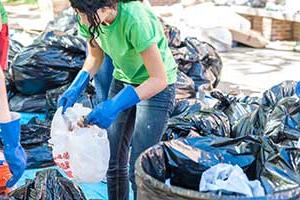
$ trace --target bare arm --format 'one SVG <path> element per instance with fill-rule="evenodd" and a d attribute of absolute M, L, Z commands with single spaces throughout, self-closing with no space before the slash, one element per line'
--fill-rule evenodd
<path fill-rule="evenodd" d="M 2 31 L 2 16 L 0 14 L 0 31 Z"/>
<path fill-rule="evenodd" d="M 83 66 L 83 70 L 88 71 L 92 77 L 96 74 L 100 67 L 103 61 L 104 55 L 103 51 L 95 41 L 94 39 L 93 43 L 94 47 L 93 48 L 90 44 L 90 42 L 88 42 L 88 54 Z"/>
<path fill-rule="evenodd" d="M 9 110 L 7 95 L 6 90 L 5 81 L 5 77 L 0 65 L 0 122 L 5 123 L 5 122 L 9 122 L 11 119 L 10 113 Z"/>
<path fill-rule="evenodd" d="M 164 64 L 161 57 L 157 44 L 154 44 L 146 50 L 141 53 L 144 63 L 149 75 L 149 79 L 142 84 L 138 87 L 137 86 L 136 91 L 141 100 L 145 100 L 150 98 L 154 96 L 166 88 L 168 84 L 167 81 L 167 77 Z"/>
<path fill-rule="evenodd" d="M 6 90 L 5 79 L 4 73 L 1 68 L 1 65 L 0 67 L 0 114 L 0 122 L 7 122 L 11 119 L 9 110 L 8 101 Z M 0 32 L 2 29 L 2 18 L 0 14 Z"/>

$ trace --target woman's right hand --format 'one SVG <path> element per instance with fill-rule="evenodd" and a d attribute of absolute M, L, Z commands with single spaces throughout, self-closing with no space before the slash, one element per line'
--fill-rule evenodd
<path fill-rule="evenodd" d="M 63 113 L 65 112 L 67 108 L 72 107 L 77 100 L 84 89 L 85 89 L 89 82 L 90 76 L 90 75 L 87 71 L 81 70 L 76 77 L 70 86 L 63 94 L 58 100 L 57 107 L 63 107 Z"/>

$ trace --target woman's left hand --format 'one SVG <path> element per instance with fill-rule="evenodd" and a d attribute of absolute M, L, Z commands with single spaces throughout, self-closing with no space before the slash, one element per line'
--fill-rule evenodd
<path fill-rule="evenodd" d="M 97 125 L 98 127 L 106 129 L 110 127 L 110 126 L 114 121 L 117 117 L 119 113 L 137 104 L 140 100 L 140 99 L 135 90 L 132 86 L 128 85 L 117 94 L 116 96 L 109 100 L 102 102 L 89 114 L 85 120 L 85 124 Z"/>

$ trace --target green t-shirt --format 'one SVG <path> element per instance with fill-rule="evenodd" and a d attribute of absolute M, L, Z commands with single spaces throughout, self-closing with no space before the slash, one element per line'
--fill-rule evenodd
<path fill-rule="evenodd" d="M 7 24 L 8 20 L 7 18 L 7 14 L 1 1 L 0 2 L 0 12 L 2 23 L 3 24 Z"/>
<path fill-rule="evenodd" d="M 140 54 L 142 52 L 155 43 L 157 43 L 163 61 L 165 66 L 169 85 L 170 84 L 175 83 L 176 79 L 177 65 L 169 48 L 167 40 L 164 34 L 163 28 L 157 17 L 153 14 L 151 10 L 138 1 L 127 3 L 118 3 L 118 14 L 113 23 L 107 26 L 103 25 L 100 25 L 100 35 L 96 40 L 102 50 L 112 58 L 114 67 L 115 67 L 113 75 L 115 79 L 133 84 L 141 84 L 149 78 L 149 75 L 144 65 L 143 60 Z M 91 38 L 86 25 L 79 24 L 79 31 L 82 36 L 86 38 Z"/>

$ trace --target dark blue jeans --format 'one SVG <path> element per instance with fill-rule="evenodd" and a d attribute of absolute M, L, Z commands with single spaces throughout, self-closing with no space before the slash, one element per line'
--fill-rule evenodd
<path fill-rule="evenodd" d="M 108 130 L 108 136 L 110 143 L 110 149 L 111 155 L 107 174 L 108 190 L 108 195 L 110 200 L 128 200 L 129 196 L 129 177 L 132 184 L 132 188 L 134 192 L 135 200 L 136 198 L 136 188 L 134 172 L 134 165 L 138 157 L 143 151 L 159 142 L 164 131 L 165 131 L 168 119 L 174 107 L 175 95 L 175 88 L 174 84 L 168 86 L 166 89 L 148 100 L 142 101 L 135 106 L 121 113 L 120 114 L 117 119 Z M 126 85 L 122 82 L 117 80 L 113 80 L 111 86 L 109 94 L 109 98 L 115 96 Z M 132 145 L 129 164 L 130 168 L 128 173 L 129 146 Z"/>
<path fill-rule="evenodd" d="M 112 78 L 112 74 L 114 69 L 111 58 L 105 54 L 104 59 L 99 71 L 98 71 L 94 77 L 96 93 L 97 102 L 99 103 L 107 99 L 108 97 L 109 89 L 111 84 Z"/>

